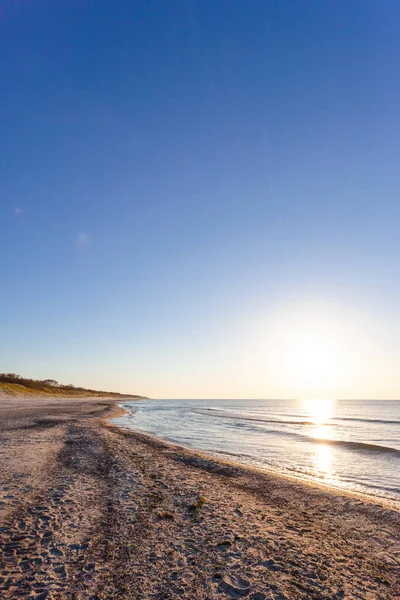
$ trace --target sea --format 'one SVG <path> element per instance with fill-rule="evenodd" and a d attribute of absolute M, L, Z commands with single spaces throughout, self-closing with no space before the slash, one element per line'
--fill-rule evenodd
<path fill-rule="evenodd" d="M 203 451 L 210 454 L 269 471 L 321 483 L 326 485 L 400 502 L 400 401 L 376 400 L 291 400 L 144 400 L 126 402 L 121 405 L 128 411 L 121 417 L 114 420 L 119 426 L 151 434 L 175 444 Z"/>

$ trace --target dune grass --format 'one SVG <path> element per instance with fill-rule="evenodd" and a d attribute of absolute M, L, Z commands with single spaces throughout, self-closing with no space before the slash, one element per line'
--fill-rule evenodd
<path fill-rule="evenodd" d="M 50 396 L 63 398 L 68 397 L 91 397 L 126 398 L 144 398 L 137 395 L 87 389 L 80 387 L 75 387 L 71 385 L 61 385 L 56 382 L 50 384 L 45 381 L 26 379 L 14 374 L 0 374 L 0 395 L 3 394 L 10 396 Z"/>

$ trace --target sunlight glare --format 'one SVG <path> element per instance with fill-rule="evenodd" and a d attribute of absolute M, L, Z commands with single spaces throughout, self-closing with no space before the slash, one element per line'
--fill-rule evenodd
<path fill-rule="evenodd" d="M 337 397 L 358 380 L 371 345 L 365 337 L 366 325 L 362 327 L 360 316 L 348 309 L 311 300 L 283 306 L 275 313 L 271 313 L 261 327 L 257 324 L 258 343 L 251 344 L 251 360 L 257 364 L 257 354 L 263 362 L 267 381 L 273 381 L 280 385 L 284 385 L 287 392 L 299 397 L 323 398 Z"/>
<path fill-rule="evenodd" d="M 302 401 L 303 408 L 307 414 L 310 418 L 313 424 L 320 426 L 326 424 L 332 416 L 334 407 L 334 401 L 330 399 L 310 399 Z M 326 437 L 324 434 L 317 437 Z"/>
<path fill-rule="evenodd" d="M 332 455 L 331 450 L 328 445 L 322 444 L 317 447 L 315 458 L 315 461 L 317 469 L 326 476 L 332 477 Z"/>

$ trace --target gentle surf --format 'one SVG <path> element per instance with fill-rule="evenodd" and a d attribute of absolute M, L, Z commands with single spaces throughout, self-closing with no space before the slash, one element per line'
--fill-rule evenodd
<path fill-rule="evenodd" d="M 400 401 L 331 401 L 221 400 L 150 400 L 143 402 L 127 402 L 122 405 L 128 412 L 116 421 L 121 426 L 146 432 L 177 444 L 233 459 L 245 464 L 349 490 L 400 501 Z"/>

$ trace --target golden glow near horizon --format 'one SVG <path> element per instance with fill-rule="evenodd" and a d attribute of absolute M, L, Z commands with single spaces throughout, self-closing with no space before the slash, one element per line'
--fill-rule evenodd
<path fill-rule="evenodd" d="M 384 316 L 365 311 L 362 307 L 332 299 L 293 295 L 275 302 L 267 301 L 256 311 L 252 305 L 220 325 L 214 323 L 211 331 L 201 326 L 194 333 L 175 335 L 170 339 L 150 337 L 141 344 L 140 352 L 132 354 L 129 340 L 118 344 L 118 369 L 114 375 L 120 391 L 138 392 L 152 397 L 213 399 L 226 398 L 256 399 L 331 398 L 398 399 L 400 392 L 400 324 L 390 315 Z M 93 371 L 92 385 L 86 378 L 87 387 L 101 386 L 105 389 L 115 389 L 115 381 L 99 381 L 98 372 Z M 96 368 L 107 374 L 107 352 L 104 350 L 104 361 L 96 364 Z"/>
<path fill-rule="evenodd" d="M 295 303 L 290 302 L 277 308 L 264 317 L 260 317 L 254 328 L 252 343 L 244 345 L 243 358 L 245 364 L 243 370 L 252 373 L 255 388 L 263 384 L 266 391 L 264 396 L 308 398 L 331 398 L 368 397 L 378 389 L 383 390 L 376 397 L 390 396 L 385 390 L 392 378 L 387 375 L 394 366 L 387 353 L 389 347 L 378 323 L 368 315 L 354 309 L 321 301 L 303 299 Z M 247 373 L 247 382 L 250 377 Z"/>
<path fill-rule="evenodd" d="M 302 321 L 290 323 L 280 331 L 281 345 L 281 367 L 285 369 L 289 378 L 300 393 L 308 390 L 317 392 L 334 388 L 338 381 L 345 382 L 349 379 L 350 373 L 354 363 L 354 353 L 358 350 L 354 340 L 349 340 L 350 336 L 341 323 L 333 322 L 327 318 L 319 317 L 311 317 Z"/>

